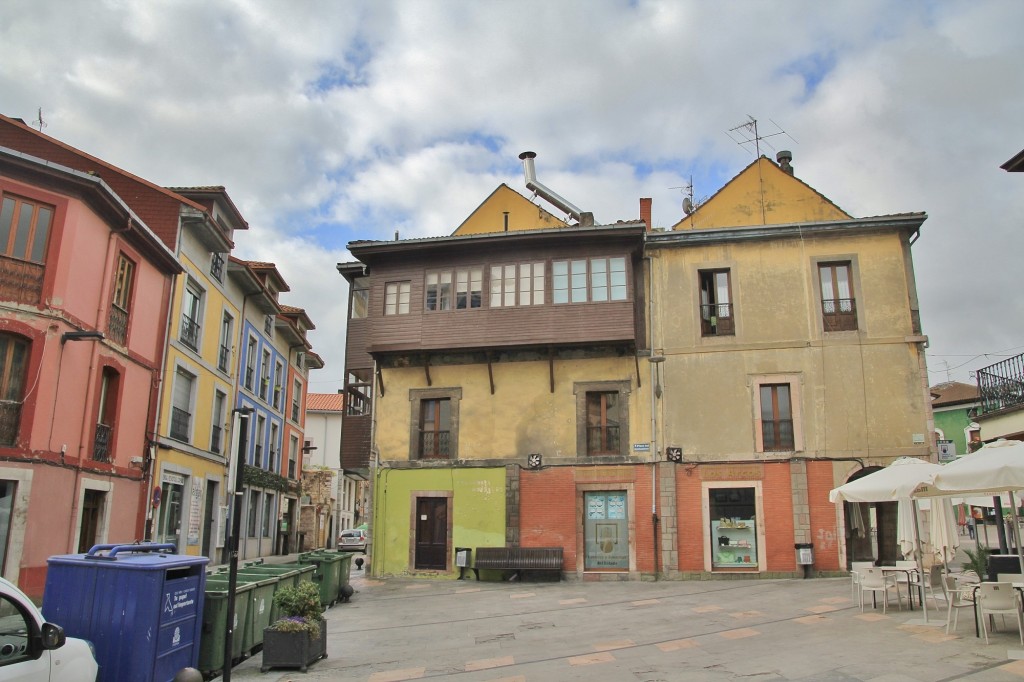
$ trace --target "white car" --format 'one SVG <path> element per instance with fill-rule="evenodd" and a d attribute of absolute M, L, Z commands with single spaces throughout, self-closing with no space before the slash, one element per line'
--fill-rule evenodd
<path fill-rule="evenodd" d="M 348 529 L 341 532 L 338 539 L 338 549 L 341 551 L 353 551 L 366 553 L 366 543 L 367 545 L 366 531 L 361 529 Z"/>
<path fill-rule="evenodd" d="M 24 593 L 6 579 L 0 578 L 0 682 L 96 682 L 98 667 L 92 645 L 84 640 L 66 637 L 60 625 L 45 622 L 40 611 Z"/>

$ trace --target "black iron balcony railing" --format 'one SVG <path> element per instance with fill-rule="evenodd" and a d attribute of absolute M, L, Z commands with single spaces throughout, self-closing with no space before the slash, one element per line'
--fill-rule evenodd
<path fill-rule="evenodd" d="M 106 462 L 110 462 L 110 454 L 109 449 L 112 430 L 111 426 L 100 423 L 96 427 L 92 457 L 94 461 Z"/>
<path fill-rule="evenodd" d="M 219 281 L 223 282 L 224 255 L 220 253 L 214 253 L 211 258 L 211 263 L 210 272 L 213 277 Z"/>
<path fill-rule="evenodd" d="M 263 461 L 262 457 L 263 447 L 261 444 L 256 444 L 254 447 L 254 465 L 260 468 L 263 468 Z"/>
<path fill-rule="evenodd" d="M 230 357 L 230 348 L 221 344 L 218 359 L 218 368 L 220 371 L 227 372 L 229 371 Z"/>
<path fill-rule="evenodd" d="M 198 350 L 198 338 L 200 327 L 197 321 L 187 315 L 183 315 L 181 329 L 180 340 L 189 347 L 194 350 Z"/>
<path fill-rule="evenodd" d="M 857 320 L 855 299 L 822 299 L 822 305 L 823 327 L 825 332 L 842 331 L 857 331 Z"/>
<path fill-rule="evenodd" d="M 188 442 L 190 429 L 191 414 L 186 411 L 176 407 L 172 407 L 171 412 L 171 422 L 169 435 L 173 439 L 184 442 Z"/>
<path fill-rule="evenodd" d="M 794 433 L 792 420 L 777 420 L 773 421 L 762 421 L 762 443 L 764 451 L 791 451 L 795 449 Z"/>
<path fill-rule="evenodd" d="M 446 459 L 450 457 L 450 431 L 426 431 L 420 433 L 420 459 Z"/>
<path fill-rule="evenodd" d="M 12 301 L 29 304 L 39 304 L 41 300 L 45 267 L 40 264 L 27 262 L 4 256 L 0 256 L 0 300 Z"/>
<path fill-rule="evenodd" d="M 13 445 L 17 439 L 20 423 L 21 402 L 0 400 L 0 445 Z"/>
<path fill-rule="evenodd" d="M 701 331 L 703 336 L 735 335 L 735 326 L 732 304 L 724 303 L 720 304 L 707 304 L 701 305 Z"/>
<path fill-rule="evenodd" d="M 122 346 L 126 344 L 128 321 L 129 317 L 128 312 L 116 305 L 112 305 L 110 309 L 108 323 L 108 338 Z"/>
<path fill-rule="evenodd" d="M 220 454 L 221 450 L 221 446 L 222 428 L 219 426 L 213 426 L 211 433 L 210 451 L 216 454 Z"/>
<path fill-rule="evenodd" d="M 1024 404 L 1024 355 L 1018 355 L 988 366 L 977 371 L 977 378 L 982 414 L 1000 410 Z"/>
<path fill-rule="evenodd" d="M 617 425 L 607 425 L 603 426 L 593 426 L 587 428 L 587 455 L 618 455 L 621 453 L 620 442 L 620 427 Z"/>
<path fill-rule="evenodd" d="M 245 371 L 245 380 L 244 384 L 247 389 L 252 390 L 253 386 L 255 372 L 254 367 L 247 367 Z"/>
<path fill-rule="evenodd" d="M 293 401 L 291 407 L 291 419 L 296 422 L 300 421 L 299 420 L 299 404 L 297 401 Z"/>

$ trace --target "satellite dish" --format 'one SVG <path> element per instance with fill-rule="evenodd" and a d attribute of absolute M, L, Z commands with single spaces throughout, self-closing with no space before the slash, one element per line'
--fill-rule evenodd
<path fill-rule="evenodd" d="M 692 201 L 689 197 L 684 197 L 682 204 L 683 211 L 686 215 L 690 215 L 694 209 Z"/>

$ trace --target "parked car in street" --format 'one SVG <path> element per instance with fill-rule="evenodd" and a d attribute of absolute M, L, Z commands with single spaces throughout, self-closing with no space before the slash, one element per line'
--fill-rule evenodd
<path fill-rule="evenodd" d="M 366 531 L 361 529 L 349 529 L 342 531 L 338 538 L 338 550 L 366 552 Z"/>
<path fill-rule="evenodd" d="M 93 682 L 97 679 L 98 667 L 92 645 L 85 640 L 66 637 L 63 628 L 56 624 L 45 622 L 41 613 L 31 600 L 13 584 L 0 577 L 0 682 L 16 681 L 35 682 Z"/>

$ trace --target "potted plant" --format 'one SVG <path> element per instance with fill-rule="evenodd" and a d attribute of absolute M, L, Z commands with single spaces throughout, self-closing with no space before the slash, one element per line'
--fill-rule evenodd
<path fill-rule="evenodd" d="M 974 551 L 964 548 L 969 561 L 963 563 L 961 567 L 965 571 L 972 571 L 977 575 L 979 580 L 985 580 L 988 572 L 988 558 L 992 551 L 983 547 L 977 547 Z"/>
<path fill-rule="evenodd" d="M 326 658 L 326 624 L 322 617 L 319 586 L 310 581 L 302 581 L 298 585 L 282 587 L 276 591 L 273 601 L 278 610 L 279 618 L 264 630 L 263 653 L 261 672 L 277 667 L 297 668 L 302 672 L 306 672 L 308 666 L 321 658 Z"/>

